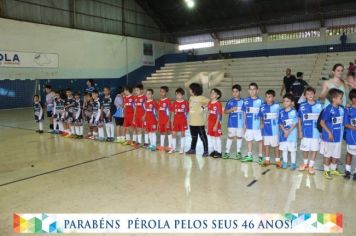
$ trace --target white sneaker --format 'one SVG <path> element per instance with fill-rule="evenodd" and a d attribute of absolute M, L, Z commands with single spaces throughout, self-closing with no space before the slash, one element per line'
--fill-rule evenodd
<path fill-rule="evenodd" d="M 180 149 L 179 153 L 182 154 L 184 153 L 184 150 L 182 149 Z"/>
<path fill-rule="evenodd" d="M 173 149 L 172 149 L 167 153 L 171 154 L 177 152 Z"/>

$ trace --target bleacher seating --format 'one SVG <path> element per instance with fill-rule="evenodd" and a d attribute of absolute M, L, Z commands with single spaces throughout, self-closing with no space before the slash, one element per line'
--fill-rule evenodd
<path fill-rule="evenodd" d="M 320 78 L 330 72 L 333 64 L 340 62 L 347 66 L 352 57 L 355 57 L 355 53 L 345 53 L 313 54 L 292 55 L 263 57 L 239 58 L 232 59 L 214 60 L 178 63 L 169 63 L 158 70 L 145 80 L 144 84 L 146 88 L 151 88 L 158 92 L 160 86 L 165 85 L 169 86 L 171 90 L 169 97 L 174 99 L 174 90 L 178 87 L 183 87 L 192 77 L 201 72 L 205 72 L 220 71 L 224 72 L 224 78 L 220 83 L 214 86 L 222 90 L 223 94 L 222 101 L 226 101 L 229 97 L 231 93 L 231 86 L 236 83 L 240 84 L 243 88 L 242 93 L 243 98 L 248 95 L 247 87 L 249 83 L 256 82 L 260 88 L 260 95 L 263 96 L 264 92 L 269 89 L 274 89 L 279 99 L 279 92 L 282 85 L 282 79 L 285 73 L 285 68 L 291 68 L 293 75 L 300 71 L 304 72 L 304 78 L 310 85 L 315 86 L 318 90 L 320 87 Z M 208 91 L 204 93 L 207 95 Z"/>

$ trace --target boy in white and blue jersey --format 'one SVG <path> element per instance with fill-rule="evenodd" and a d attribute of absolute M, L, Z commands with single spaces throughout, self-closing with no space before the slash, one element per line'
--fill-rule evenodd
<path fill-rule="evenodd" d="M 266 166 L 270 165 L 270 147 L 275 148 L 275 159 L 277 168 L 280 168 L 282 165 L 280 160 L 279 147 L 278 149 L 279 143 L 279 117 L 280 105 L 274 101 L 275 97 L 275 90 L 268 90 L 265 94 L 265 101 L 261 106 L 262 130 L 262 134 L 264 142 L 265 152 L 265 160 L 262 164 Z"/>
<path fill-rule="evenodd" d="M 337 160 L 340 159 L 341 151 L 341 144 L 343 136 L 344 126 L 343 122 L 344 116 L 344 109 L 342 105 L 343 101 L 343 96 L 344 92 L 335 88 L 329 90 L 327 97 L 330 103 L 329 105 L 325 107 L 322 113 L 320 124 L 322 128 L 322 141 L 320 147 L 320 153 L 324 155 L 324 172 L 323 174 L 326 179 L 332 179 L 332 175 L 341 175 L 337 170 Z"/>
<path fill-rule="evenodd" d="M 349 98 L 351 102 L 351 106 L 345 109 L 344 123 L 345 127 L 346 135 L 347 151 L 345 165 L 345 176 L 344 174 L 345 179 L 350 179 L 351 175 L 351 169 L 352 159 L 356 154 L 356 89 L 352 89 L 349 93 Z M 356 180 L 356 167 L 353 176 L 353 180 Z"/>
<path fill-rule="evenodd" d="M 244 114 L 242 109 L 244 101 L 241 97 L 241 87 L 239 84 L 235 84 L 232 88 L 232 97 L 226 104 L 224 111 L 225 114 L 228 114 L 228 120 L 227 124 L 228 128 L 228 137 L 226 143 L 226 150 L 223 156 L 224 159 L 230 158 L 230 151 L 232 143 L 234 138 L 236 138 L 236 149 L 237 147 L 236 159 L 241 159 L 242 157 L 241 153 L 242 139 L 244 135 Z"/>
<path fill-rule="evenodd" d="M 245 139 L 248 145 L 248 150 L 247 154 L 241 162 L 252 162 L 253 160 L 252 151 L 253 141 L 258 142 L 259 152 L 259 162 L 263 161 L 262 152 L 262 141 L 261 124 L 260 109 L 263 102 L 261 98 L 258 95 L 258 85 L 255 83 L 251 83 L 249 86 L 249 91 L 250 97 L 247 97 L 244 101 L 243 109 L 244 113 L 245 127 L 244 125 L 245 133 Z"/>
<path fill-rule="evenodd" d="M 282 152 L 283 157 L 283 161 L 282 168 L 284 169 L 288 168 L 288 152 L 292 153 L 291 154 L 291 162 L 290 169 L 295 171 L 296 167 L 296 162 L 297 140 L 297 131 L 296 127 L 298 123 L 297 112 L 292 106 L 293 102 L 293 96 L 290 94 L 286 94 L 283 98 L 284 109 L 280 110 L 279 116 L 280 134 L 279 139 L 280 137 L 280 144 L 279 148 Z"/>
<path fill-rule="evenodd" d="M 298 169 L 301 171 L 308 170 L 309 174 L 315 174 L 314 165 L 317 153 L 320 148 L 320 133 L 317 128 L 317 121 L 320 114 L 322 110 L 322 104 L 318 101 L 315 100 L 316 90 L 311 87 L 307 87 L 304 92 L 304 96 L 307 101 L 300 104 L 298 114 L 299 119 L 298 121 L 299 135 L 301 139 L 300 150 L 303 151 L 303 162 Z M 310 155 L 310 161 L 309 158 L 309 153 Z"/>

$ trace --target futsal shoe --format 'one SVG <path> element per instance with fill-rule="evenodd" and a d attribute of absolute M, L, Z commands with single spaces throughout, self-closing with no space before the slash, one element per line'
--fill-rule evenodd
<path fill-rule="evenodd" d="M 127 140 L 122 144 L 127 145 L 132 145 L 132 141 L 131 140 Z"/>
<path fill-rule="evenodd" d="M 156 146 L 152 145 L 147 148 L 152 151 L 156 151 Z"/>
<path fill-rule="evenodd" d="M 241 160 L 242 158 L 242 154 L 243 153 L 239 152 L 236 154 L 236 160 Z"/>
<path fill-rule="evenodd" d="M 168 154 L 172 154 L 176 152 L 176 150 L 172 148 L 169 152 L 168 150 Z"/>
<path fill-rule="evenodd" d="M 269 160 L 265 160 L 262 165 L 262 166 L 266 167 L 270 165 L 271 164 Z"/>
<path fill-rule="evenodd" d="M 353 179 L 355 182 L 356 180 L 356 172 L 355 174 L 354 172 L 352 180 Z"/>
<path fill-rule="evenodd" d="M 209 154 L 210 157 L 214 157 L 216 153 L 216 151 L 214 151 Z"/>
<path fill-rule="evenodd" d="M 351 172 L 350 171 L 346 171 L 344 177 L 346 179 L 350 179 L 351 177 Z"/>
<path fill-rule="evenodd" d="M 162 146 L 158 146 L 157 149 L 159 151 L 166 151 L 166 149 Z"/>
<path fill-rule="evenodd" d="M 315 170 L 313 166 L 311 166 L 308 168 L 308 172 L 310 175 L 314 175 L 315 174 Z"/>
<path fill-rule="evenodd" d="M 141 146 L 144 148 L 149 148 L 151 146 L 147 143 L 145 143 Z"/>
<path fill-rule="evenodd" d="M 196 154 L 196 151 L 192 149 L 188 150 L 185 154 L 190 155 L 192 154 L 192 155 Z"/>
<path fill-rule="evenodd" d="M 208 157 L 209 155 L 208 151 L 204 151 L 204 154 L 203 152 L 202 157 Z M 195 150 L 194 153 L 195 155 Z"/>
<path fill-rule="evenodd" d="M 222 154 L 216 151 L 213 157 L 214 158 L 222 158 Z"/>
<path fill-rule="evenodd" d="M 330 180 L 332 179 L 332 175 L 331 175 L 330 171 L 324 171 L 323 174 L 324 178 Z"/>
<path fill-rule="evenodd" d="M 165 151 L 168 152 L 174 148 L 171 147 L 165 147 Z"/>
<path fill-rule="evenodd" d="M 282 162 L 280 161 L 276 161 L 276 163 L 275 164 L 277 168 L 282 168 Z"/>
<path fill-rule="evenodd" d="M 258 164 L 263 165 L 264 161 L 262 160 L 265 159 L 261 156 L 259 156 L 258 160 Z"/>
<path fill-rule="evenodd" d="M 282 168 L 285 169 L 289 168 L 288 167 L 288 163 L 287 162 L 283 162 L 282 164 Z"/>
<path fill-rule="evenodd" d="M 179 152 L 180 154 L 184 154 L 184 149 L 180 149 Z"/>
<path fill-rule="evenodd" d="M 230 158 L 230 154 L 226 152 L 225 152 L 223 156 L 223 159 L 229 159 Z"/>
<path fill-rule="evenodd" d="M 290 170 L 294 171 L 295 169 L 296 171 L 297 165 L 296 167 L 296 163 L 292 163 L 290 167 Z"/>
<path fill-rule="evenodd" d="M 246 155 L 242 160 L 241 158 L 241 162 L 253 162 L 253 157 L 251 156 Z"/>
<path fill-rule="evenodd" d="M 299 170 L 299 171 L 303 171 L 308 169 L 308 165 L 303 163 L 303 164 L 300 165 Z"/>
<path fill-rule="evenodd" d="M 337 170 L 332 170 L 330 171 L 331 175 L 337 176 L 341 176 L 342 174 Z"/>

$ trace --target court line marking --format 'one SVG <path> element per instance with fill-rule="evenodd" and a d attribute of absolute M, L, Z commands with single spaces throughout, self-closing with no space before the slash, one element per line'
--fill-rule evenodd
<path fill-rule="evenodd" d="M 20 127 L 12 126 L 1 124 L 0 123 L 0 127 L 4 127 L 9 128 L 17 129 L 29 131 L 37 131 L 35 129 Z"/>
<path fill-rule="evenodd" d="M 0 184 L 0 187 L 6 186 L 12 184 L 23 181 L 38 177 L 49 174 L 57 172 L 63 170 L 68 169 L 82 165 L 93 162 L 109 158 L 116 155 L 121 154 L 133 151 L 138 149 L 136 148 L 132 149 L 131 149 L 113 154 L 109 156 L 105 156 L 98 158 L 82 162 L 67 166 L 49 171 L 38 174 L 31 176 L 8 182 L 3 184 Z"/>
<path fill-rule="evenodd" d="M 251 181 L 247 186 L 248 187 L 250 187 L 255 184 L 258 180 L 255 179 Z"/>

